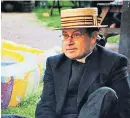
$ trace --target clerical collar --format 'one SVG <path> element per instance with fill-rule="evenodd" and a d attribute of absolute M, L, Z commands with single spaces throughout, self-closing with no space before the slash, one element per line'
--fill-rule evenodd
<path fill-rule="evenodd" d="M 91 55 L 93 51 L 91 52 L 87 55 L 81 59 L 76 59 L 78 62 L 85 63 L 86 58 Z"/>

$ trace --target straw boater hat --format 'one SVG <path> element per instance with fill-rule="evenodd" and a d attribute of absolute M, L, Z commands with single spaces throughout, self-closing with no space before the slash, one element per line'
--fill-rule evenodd
<path fill-rule="evenodd" d="M 103 27 L 107 27 L 107 25 L 100 25 L 100 23 L 98 19 L 98 9 L 93 7 L 94 8 L 84 8 L 70 9 L 62 10 L 61 13 L 61 28 L 56 28 L 59 29 L 63 29 L 78 28 L 96 28 Z"/>

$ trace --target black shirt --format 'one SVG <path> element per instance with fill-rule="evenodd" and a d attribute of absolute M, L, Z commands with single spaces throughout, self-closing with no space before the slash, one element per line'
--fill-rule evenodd
<path fill-rule="evenodd" d="M 61 118 L 78 118 L 78 114 L 80 113 L 78 113 L 77 102 L 78 88 L 80 81 L 80 80 L 83 74 L 85 66 L 85 64 L 77 61 L 75 60 L 73 60 L 72 63 L 72 70 L 70 79 L 68 84 L 68 88 L 67 92 L 66 99 L 63 109 Z"/>

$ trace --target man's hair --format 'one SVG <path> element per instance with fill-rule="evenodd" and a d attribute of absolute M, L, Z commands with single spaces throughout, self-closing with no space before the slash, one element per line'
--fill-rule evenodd
<path fill-rule="evenodd" d="M 99 32 L 99 28 L 86 28 L 86 31 L 90 38 L 91 37 L 92 37 L 93 32 L 96 32 L 94 31 Z"/>

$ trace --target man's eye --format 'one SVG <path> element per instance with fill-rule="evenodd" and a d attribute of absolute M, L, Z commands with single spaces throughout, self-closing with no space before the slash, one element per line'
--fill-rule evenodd
<path fill-rule="evenodd" d="M 63 34 L 64 37 L 70 37 L 66 34 Z"/>
<path fill-rule="evenodd" d="M 78 33 L 73 34 L 74 37 L 80 36 L 82 34 Z"/>

